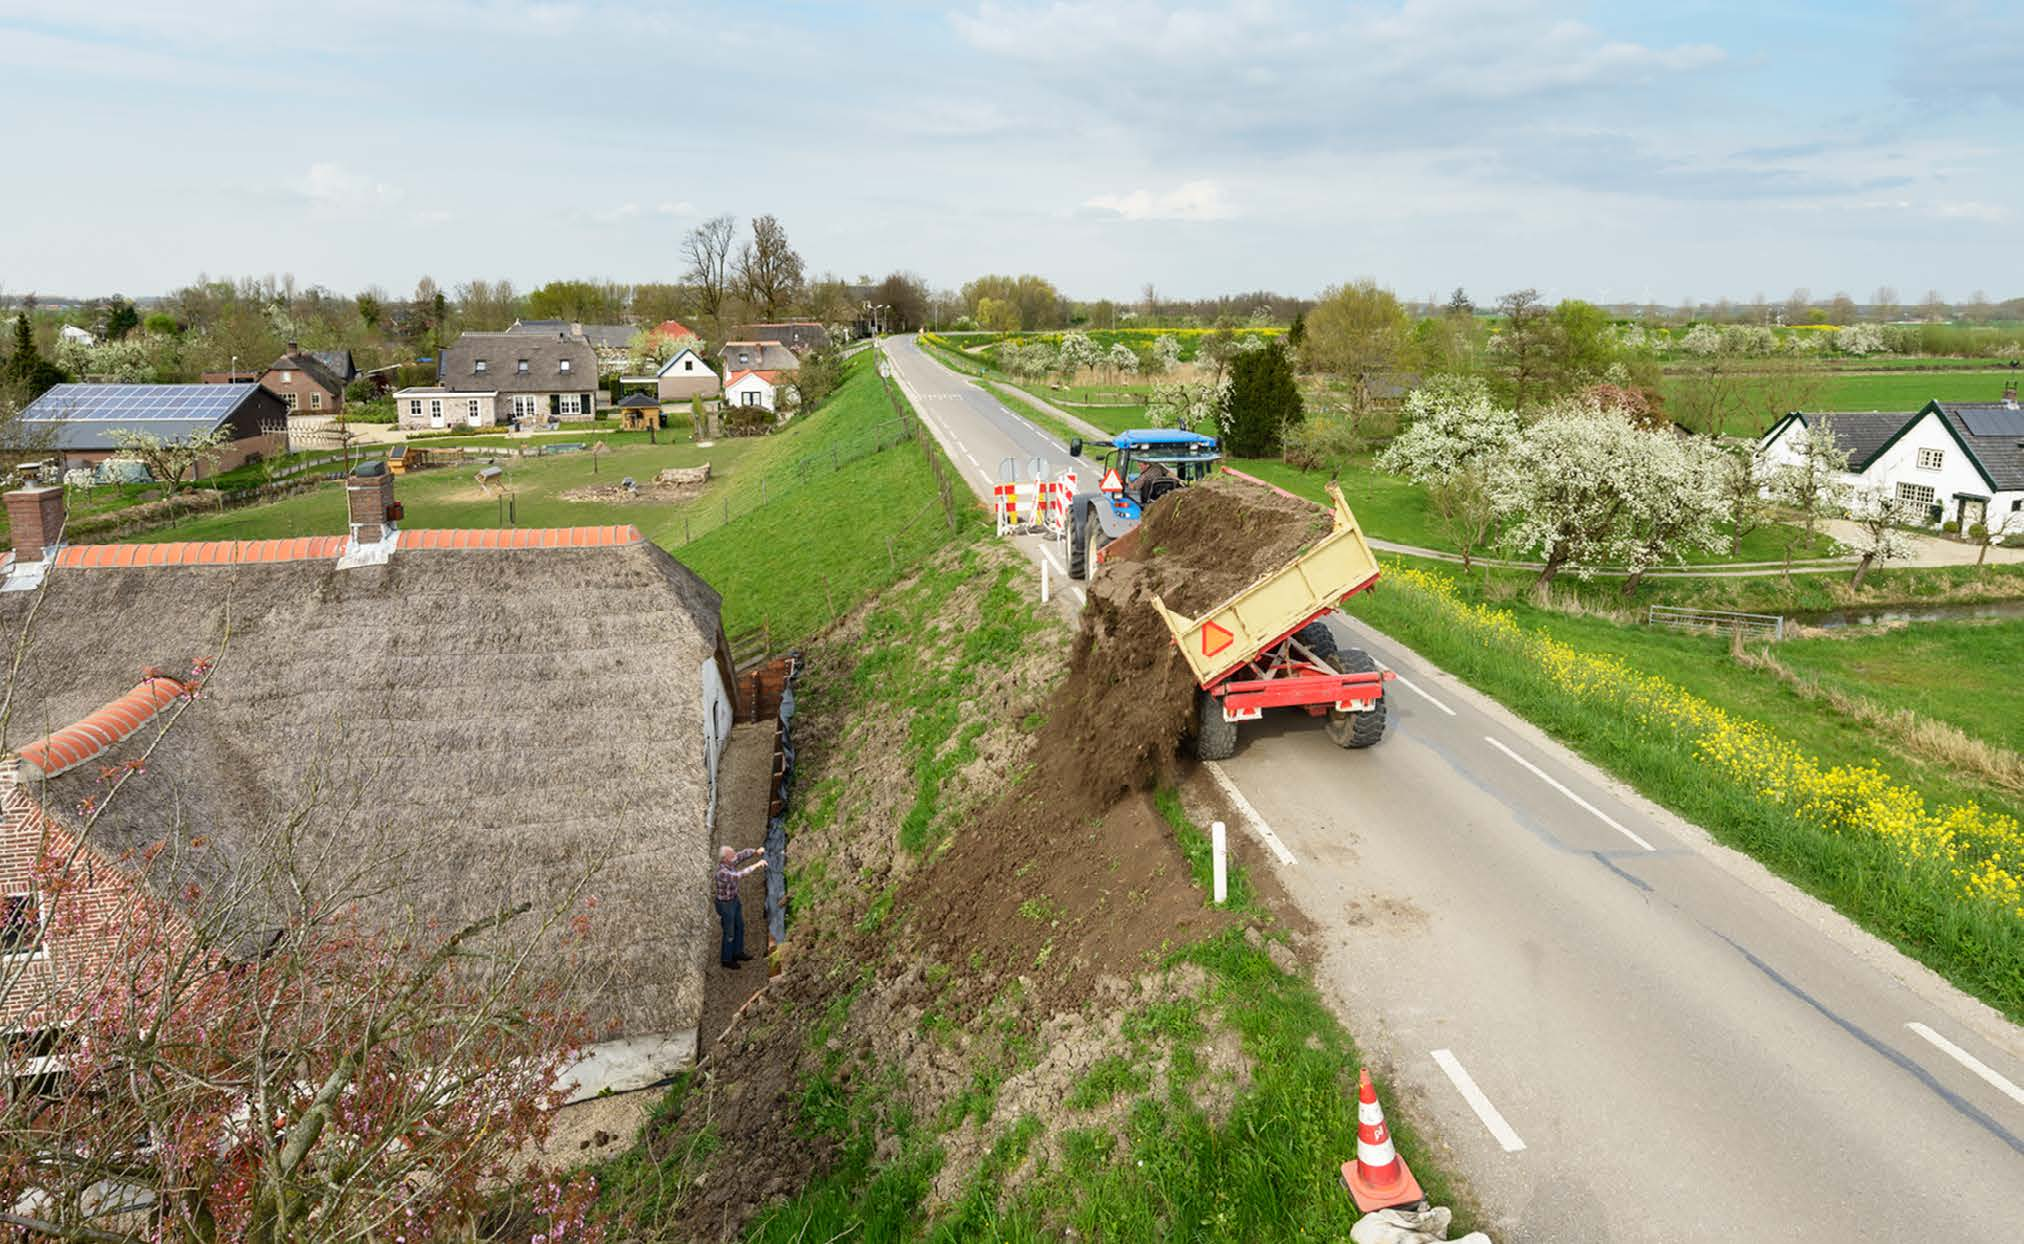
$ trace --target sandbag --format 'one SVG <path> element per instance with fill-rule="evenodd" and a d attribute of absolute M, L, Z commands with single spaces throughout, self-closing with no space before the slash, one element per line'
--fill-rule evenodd
<path fill-rule="evenodd" d="M 1435 1244 L 1447 1241 L 1453 1212 L 1447 1207 L 1430 1207 L 1419 1209 L 1388 1209 L 1365 1215 L 1353 1225 L 1350 1234 L 1353 1244 Z M 1480 1232 L 1473 1232 L 1452 1244 L 1492 1244 L 1491 1238 Z"/>

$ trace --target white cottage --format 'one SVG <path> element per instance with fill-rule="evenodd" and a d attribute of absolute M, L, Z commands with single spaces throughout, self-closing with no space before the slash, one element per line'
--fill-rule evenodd
<path fill-rule="evenodd" d="M 1792 413 L 1785 417 L 1759 442 L 1768 462 L 1775 465 L 1796 461 L 1806 436 L 1823 430 L 1848 454 L 1849 469 L 1844 481 L 1854 486 L 1881 487 L 1918 507 L 1928 524 L 1958 523 L 1962 532 L 1984 523 L 1999 534 L 2024 533 L 2024 414 L 2012 389 L 2001 403 L 1932 403 L 1915 412 Z"/>
<path fill-rule="evenodd" d="M 769 411 L 778 411 L 781 373 L 773 371 L 746 370 L 734 372 L 724 388 L 724 402 L 733 407 L 762 407 Z"/>

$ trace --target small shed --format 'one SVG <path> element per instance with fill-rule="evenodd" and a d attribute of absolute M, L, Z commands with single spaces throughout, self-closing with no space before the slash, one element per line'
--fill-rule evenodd
<path fill-rule="evenodd" d="M 628 431 L 657 429 L 663 426 L 660 402 L 655 396 L 636 392 L 625 395 L 616 405 L 621 413 L 622 429 Z"/>

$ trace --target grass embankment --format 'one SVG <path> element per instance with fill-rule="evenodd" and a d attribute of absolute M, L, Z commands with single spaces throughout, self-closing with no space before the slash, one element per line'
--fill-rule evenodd
<path fill-rule="evenodd" d="M 1008 408 L 1042 428 L 1064 445 L 1072 438 L 1086 438 L 1086 433 L 1070 425 L 1038 406 L 1019 390 L 1008 384 L 981 380 L 982 387 Z"/>
<path fill-rule="evenodd" d="M 1880 740 L 1874 728 L 1731 658 L 1725 639 L 1655 631 L 1502 603 L 1484 606 L 1476 581 L 1448 571 L 1392 564 L 1383 589 L 1352 600 L 1350 610 L 1528 718 L 1653 798 L 1746 852 L 2011 1017 L 2024 1020 L 2024 838 L 2015 801 L 1949 765 L 1914 758 Z"/>
<path fill-rule="evenodd" d="M 1375 469 L 1374 455 L 1360 455 L 1342 466 L 1337 477 L 1346 498 L 1370 537 L 1448 552 L 1457 551 L 1454 542 L 1440 529 L 1425 487 Z M 1733 557 L 1724 549 L 1716 553 L 1690 553 L 1688 564 L 1711 565 L 1735 562 L 1779 562 L 1783 557 L 1786 538 L 1795 538 L 1795 561 L 1832 556 L 1834 542 L 1822 533 L 1810 535 L 1784 524 L 1771 524 L 1746 533 Z M 1278 459 L 1233 459 L 1229 465 L 1320 504 L 1328 504 L 1325 489 L 1329 474 L 1318 471 L 1303 471 Z M 1505 550 L 1478 550 L 1478 556 L 1511 557 Z"/>
<path fill-rule="evenodd" d="M 1024 738 L 1044 728 L 1045 693 L 1057 676 L 1063 623 L 1035 605 L 1025 567 L 995 542 L 967 540 L 809 646 L 798 728 L 797 802 L 789 821 L 791 919 L 788 969 L 725 1046 L 667 1096 L 639 1146 L 598 1171 L 604 1206 L 628 1239 L 717 1238 L 724 1205 L 752 1240 L 1200 1240 L 1344 1239 L 1356 1215 L 1336 1173 L 1355 1146 L 1355 1045 L 1309 983 L 1275 963 L 1279 933 L 1240 869 L 1232 880 L 1233 919 L 1212 934 L 1162 941 L 1166 910 L 1138 890 L 1068 907 L 1037 891 L 1019 904 L 1017 919 L 1047 945 L 1008 957 L 1006 930 L 934 918 L 941 865 L 962 860 L 965 836 L 1018 775 Z M 1174 853 L 1169 881 L 1193 913 L 1206 905 L 1207 838 L 1174 792 L 1163 792 L 1141 851 Z M 1399 1146 L 1433 1197 L 1452 1204 L 1458 1194 L 1398 1102 L 1390 1103 Z M 1103 972 L 1079 963 L 1083 922 L 1123 929 L 1151 949 Z M 1077 874 L 1115 875 L 1100 837 L 1078 857 Z M 782 1196 L 774 1172 L 784 1165 L 793 1180 Z"/>

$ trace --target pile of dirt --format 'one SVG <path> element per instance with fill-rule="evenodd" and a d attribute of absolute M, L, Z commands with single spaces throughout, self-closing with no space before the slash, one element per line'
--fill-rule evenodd
<path fill-rule="evenodd" d="M 607 485 L 593 485 L 565 491 L 558 495 L 564 501 L 618 504 L 642 502 L 666 504 L 687 501 L 699 495 L 705 486 L 700 482 L 663 483 L 658 480 L 644 484 L 636 483 L 629 489 L 622 481 Z"/>
<path fill-rule="evenodd" d="M 1330 530 L 1329 516 L 1306 504 L 1239 481 L 1212 480 L 1171 493 L 1148 509 L 1138 530 L 1110 547 L 1089 589 L 1082 627 L 1072 647 L 1069 674 L 1048 706 L 1048 726 L 1034 757 L 1039 785 L 1032 796 L 1073 816 L 1106 809 L 1124 795 L 1173 777 L 1180 742 L 1193 730 L 1195 682 L 1151 602 L 1156 595 L 1169 608 L 1189 616 L 1200 615 L 1287 561 Z"/>

